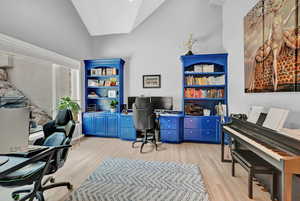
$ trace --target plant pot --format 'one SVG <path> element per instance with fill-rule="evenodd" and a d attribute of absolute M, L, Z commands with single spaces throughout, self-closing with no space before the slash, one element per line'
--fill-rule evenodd
<path fill-rule="evenodd" d="M 110 109 L 111 113 L 115 113 L 116 112 L 116 108 L 112 108 Z"/>
<path fill-rule="evenodd" d="M 78 122 L 78 112 L 76 112 L 72 111 L 73 119 L 75 122 Z"/>

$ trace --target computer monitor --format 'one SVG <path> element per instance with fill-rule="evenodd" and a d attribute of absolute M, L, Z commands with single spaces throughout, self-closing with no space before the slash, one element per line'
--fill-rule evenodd
<path fill-rule="evenodd" d="M 5 154 L 13 152 L 20 152 L 27 148 L 28 147 L 29 135 L 29 109 L 27 108 L 11 108 L 9 109 L 5 108 L 1 108 L 0 111 L 0 129 L 1 127 L 0 134 L 0 154 Z"/>
<path fill-rule="evenodd" d="M 127 109 L 132 110 L 133 103 L 135 102 L 136 97 L 131 96 L 133 97 L 128 97 L 128 104 Z"/>
<path fill-rule="evenodd" d="M 152 104 L 154 109 L 159 110 L 172 110 L 173 108 L 173 98 L 171 97 L 156 97 L 152 96 L 154 97 L 149 97 L 151 98 L 151 102 Z M 128 97 L 128 109 L 131 110 L 132 110 L 132 106 L 135 101 L 136 97 L 130 96 L 132 97 Z"/>
<path fill-rule="evenodd" d="M 154 109 L 159 110 L 172 110 L 173 108 L 173 98 L 171 97 L 151 97 L 151 102 L 153 106 Z"/>

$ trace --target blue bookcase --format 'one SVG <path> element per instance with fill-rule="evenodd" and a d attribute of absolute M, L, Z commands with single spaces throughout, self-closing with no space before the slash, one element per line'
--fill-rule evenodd
<path fill-rule="evenodd" d="M 85 68 L 85 108 L 86 112 L 83 113 L 83 133 L 86 135 L 90 135 L 102 137 L 119 137 L 118 127 L 119 125 L 118 115 L 121 111 L 121 107 L 123 103 L 123 78 L 124 74 L 123 67 L 125 62 L 121 59 L 98 59 L 94 60 L 84 60 Z M 111 108 L 110 105 L 112 100 L 116 100 L 118 103 L 114 112 L 111 112 Z"/>
<path fill-rule="evenodd" d="M 121 106 L 123 103 L 123 72 L 124 60 L 120 59 L 98 59 L 94 60 L 84 60 L 85 68 L 85 95 L 86 111 L 99 112 L 110 111 L 110 104 L 112 100 L 117 100 L 118 104 L 116 108 L 116 112 L 121 112 Z"/>
<path fill-rule="evenodd" d="M 228 116 L 228 100 L 227 96 L 228 92 L 227 85 L 227 54 L 203 54 L 199 55 L 192 55 L 182 56 L 181 59 L 183 66 L 183 94 L 182 109 L 184 112 L 184 126 L 183 137 L 184 141 L 192 141 L 214 143 L 220 143 L 220 122 L 221 118 L 217 114 L 215 107 L 220 103 L 226 107 L 226 112 L 225 116 Z M 195 116 L 190 108 L 200 108 L 210 111 L 210 115 L 206 114 Z"/>

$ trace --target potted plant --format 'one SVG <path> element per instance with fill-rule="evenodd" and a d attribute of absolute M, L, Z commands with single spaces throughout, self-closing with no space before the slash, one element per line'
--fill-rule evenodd
<path fill-rule="evenodd" d="M 118 101 L 116 100 L 112 100 L 110 104 L 112 114 L 114 112 L 116 112 L 116 107 L 118 103 Z"/>
<path fill-rule="evenodd" d="M 78 114 L 81 109 L 79 104 L 77 103 L 78 102 L 73 100 L 69 97 L 68 96 L 60 98 L 57 108 L 58 110 L 62 110 L 67 109 L 71 110 L 73 117 L 75 121 L 78 121 Z"/>

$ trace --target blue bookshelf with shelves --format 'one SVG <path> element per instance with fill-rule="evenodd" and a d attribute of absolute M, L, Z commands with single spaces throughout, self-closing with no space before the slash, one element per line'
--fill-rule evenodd
<path fill-rule="evenodd" d="M 118 103 L 116 108 L 116 112 L 121 112 L 121 106 L 123 103 L 123 77 L 124 72 L 123 67 L 125 62 L 122 59 L 119 58 L 115 59 L 104 59 L 86 60 L 84 61 L 85 67 L 85 99 L 86 111 L 99 112 L 104 112 L 110 110 L 110 104 L 112 100 L 116 100 Z M 108 95 L 112 93 L 114 95 Z"/>
<path fill-rule="evenodd" d="M 84 61 L 85 75 L 85 111 L 83 115 L 83 133 L 86 135 L 90 135 L 102 137 L 118 137 L 118 115 L 121 111 L 121 107 L 123 103 L 123 98 L 124 88 L 123 90 L 124 64 L 125 64 L 124 60 L 119 58 L 115 59 L 104 59 L 86 60 Z M 117 101 L 116 109 L 115 112 L 111 112 L 111 108 L 110 105 L 113 100 Z"/>
<path fill-rule="evenodd" d="M 225 105 L 226 111 L 225 116 L 228 116 L 228 100 L 227 96 L 228 92 L 227 85 L 227 54 L 202 54 L 200 55 L 191 55 L 181 56 L 181 58 L 183 69 L 183 91 L 182 110 L 185 114 L 184 121 L 184 141 L 192 141 L 212 143 L 220 143 L 220 125 L 221 117 L 217 115 L 216 106 L 219 104 Z M 203 109 L 210 111 L 210 115 L 206 116 L 198 114 L 192 114 L 192 107 Z"/>

